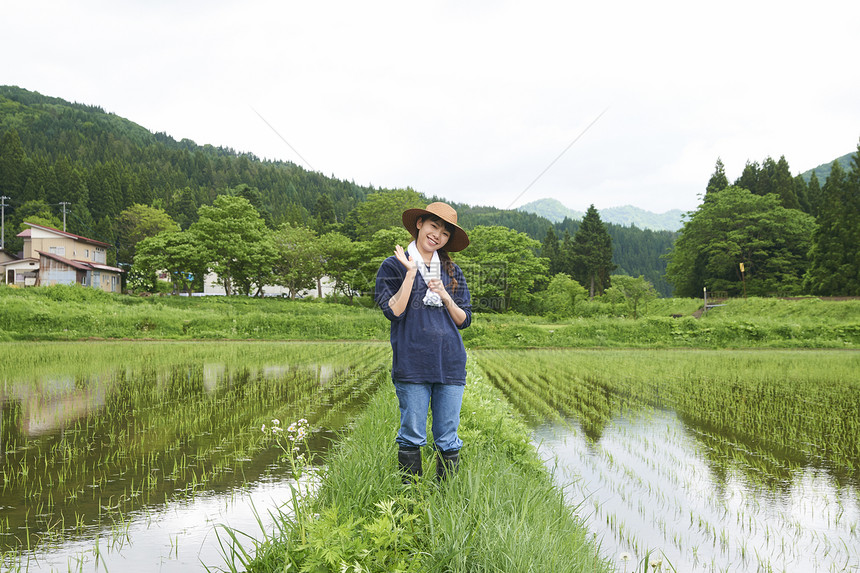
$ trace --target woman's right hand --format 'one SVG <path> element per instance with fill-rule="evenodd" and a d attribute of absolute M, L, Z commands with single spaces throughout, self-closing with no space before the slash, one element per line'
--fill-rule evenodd
<path fill-rule="evenodd" d="M 394 250 L 395 256 L 400 263 L 407 269 L 407 272 L 413 271 L 417 271 L 417 266 L 416 262 L 408 257 L 408 255 L 400 245 L 396 245 Z"/>

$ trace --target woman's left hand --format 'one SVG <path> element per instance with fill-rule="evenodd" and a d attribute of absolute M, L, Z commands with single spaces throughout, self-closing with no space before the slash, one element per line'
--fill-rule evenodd
<path fill-rule="evenodd" d="M 453 300 L 447 290 L 445 289 L 444 284 L 441 279 L 431 279 L 428 284 L 428 288 L 432 291 L 440 295 L 443 302 L 446 306 Z"/>

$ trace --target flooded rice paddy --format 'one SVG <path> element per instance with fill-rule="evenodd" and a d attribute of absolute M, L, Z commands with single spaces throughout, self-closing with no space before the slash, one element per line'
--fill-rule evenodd
<path fill-rule="evenodd" d="M 329 443 L 388 375 L 389 355 L 386 344 L 225 343 L 90 343 L 78 344 L 9 345 L 6 356 L 16 356 L 16 365 L 3 364 L 0 400 L 2 407 L 0 509 L 0 545 L 2 570 L 52 571 L 57 570 L 187 571 L 222 565 L 223 524 L 260 537 L 272 513 L 290 500 L 292 477 L 277 445 L 261 427 L 275 419 L 288 423 L 305 417 L 313 430 L 307 448 L 323 455 Z"/>
<path fill-rule="evenodd" d="M 313 431 L 309 449 L 322 454 L 380 384 L 387 383 L 390 352 L 387 344 L 333 343 L 97 343 L 6 344 L 6 355 L 16 358 L 0 365 L 0 465 L 0 547 L 3 570 L 188 571 L 223 565 L 223 524 L 258 537 L 269 527 L 269 512 L 288 510 L 293 477 L 262 425 L 308 418 Z M 619 571 L 642 571 L 646 555 L 654 571 L 860 571 L 860 353 L 828 351 L 651 351 L 481 350 L 470 352 L 471 359 L 533 425 L 535 441 L 571 504 Z"/>
<path fill-rule="evenodd" d="M 534 424 L 534 439 L 570 503 L 600 543 L 601 553 L 617 564 L 617 571 L 644 571 L 646 555 L 652 570 L 695 572 L 860 572 L 860 354 L 851 352 L 530 351 L 522 353 L 482 351 L 478 357 L 488 376 Z"/>

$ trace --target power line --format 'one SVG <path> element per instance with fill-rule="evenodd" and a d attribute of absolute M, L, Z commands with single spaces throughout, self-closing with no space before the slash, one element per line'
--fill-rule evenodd
<path fill-rule="evenodd" d="M 572 140 L 558 155 L 558 156 L 549 163 L 546 168 L 538 174 L 533 181 L 526 186 L 523 190 L 511 203 L 506 209 L 511 209 L 516 202 L 564 155 L 606 112 L 610 109 L 607 107 Z"/>
<path fill-rule="evenodd" d="M 252 110 L 290 149 L 306 164 L 311 171 L 316 171 L 303 156 L 281 135 L 254 107 L 250 106 Z"/>

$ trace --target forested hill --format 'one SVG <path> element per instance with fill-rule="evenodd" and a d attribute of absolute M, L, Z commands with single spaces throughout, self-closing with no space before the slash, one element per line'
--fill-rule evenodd
<path fill-rule="evenodd" d="M 6 196 L 6 247 L 13 251 L 20 249 L 15 236 L 24 216 L 61 227 L 63 202 L 68 203 L 67 229 L 71 232 L 118 245 L 117 215 L 135 203 L 163 208 L 184 230 L 196 220 L 198 207 L 211 204 L 219 194 L 240 193 L 251 201 L 272 228 L 285 221 L 315 227 L 339 225 L 344 233 L 355 238 L 358 230 L 350 228 L 350 213 L 377 189 L 308 171 L 290 162 L 268 161 L 228 148 L 200 145 L 186 138 L 178 141 L 164 133 L 152 133 L 144 127 L 95 106 L 69 102 L 12 86 L 0 86 L 0 196 Z M 608 224 L 619 270 L 648 277 L 663 295 L 671 292 L 663 279 L 665 264 L 659 257 L 671 247 L 674 233 L 655 233 Z M 520 211 L 456 204 L 462 226 L 468 229 L 480 225 L 500 225 L 526 233 L 541 242 L 552 223 L 544 217 Z M 576 220 L 555 223 L 557 235 L 561 238 L 565 229 L 575 232 Z"/>
<path fill-rule="evenodd" d="M 819 183 L 825 182 L 830 175 L 832 169 L 833 161 L 820 165 L 801 174 L 801 175 L 808 184 L 814 174 Z M 839 163 L 842 168 L 846 171 L 849 171 L 851 167 L 851 159 L 854 153 L 852 152 L 844 155 L 834 160 Z"/>
<path fill-rule="evenodd" d="M 262 161 L 253 155 L 210 145 L 199 145 L 187 139 L 177 141 L 163 133 L 153 133 L 130 121 L 93 106 L 71 103 L 15 87 L 1 86 L 0 91 L 0 136 L 14 130 L 21 141 L 5 143 L 2 184 L 3 195 L 12 197 L 13 208 L 30 200 L 42 199 L 51 204 L 70 202 L 74 220 L 111 242 L 109 230 L 105 223 L 131 204 L 160 205 L 184 228 L 192 222 L 200 205 L 211 203 L 216 195 L 243 184 L 260 190 L 262 210 L 275 220 L 301 220 L 312 216 L 321 196 L 327 197 L 332 204 L 326 206 L 341 220 L 371 189 L 309 171 L 289 162 Z"/>

